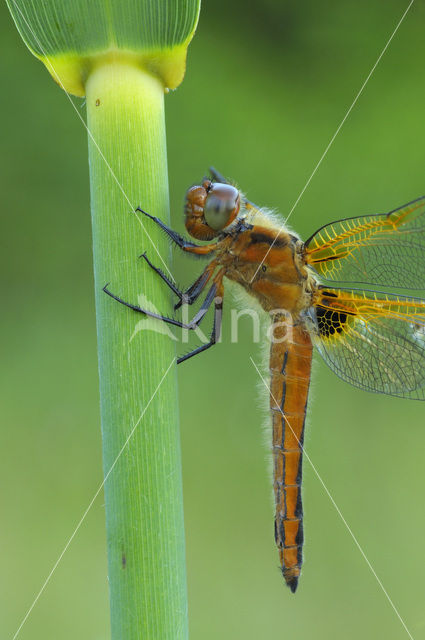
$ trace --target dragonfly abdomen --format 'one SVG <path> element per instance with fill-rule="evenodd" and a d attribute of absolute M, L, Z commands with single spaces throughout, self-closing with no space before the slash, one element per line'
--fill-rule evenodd
<path fill-rule="evenodd" d="M 302 468 L 302 451 L 305 419 L 311 370 L 312 344 L 309 336 L 300 326 L 286 327 L 287 339 L 281 342 L 276 340 L 272 343 L 270 357 L 271 391 L 270 406 L 272 411 L 273 429 L 274 488 L 276 510 L 275 515 L 275 538 L 279 553 L 282 572 L 286 582 L 294 593 L 296 589 L 301 570 L 303 539 L 303 518 L 301 494 Z"/>

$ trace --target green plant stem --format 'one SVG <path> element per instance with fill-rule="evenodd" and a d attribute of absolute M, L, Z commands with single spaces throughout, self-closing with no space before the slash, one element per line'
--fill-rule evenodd
<path fill-rule="evenodd" d="M 169 336 L 147 329 L 151 321 L 114 301 L 101 290 L 104 285 L 125 300 L 138 304 L 141 292 L 159 310 L 169 312 L 170 296 L 165 285 L 138 256 L 146 250 L 153 263 L 166 270 L 132 209 L 138 205 L 165 221 L 169 218 L 163 87 L 158 80 L 136 67 L 117 59 L 95 69 L 88 78 L 86 89 L 89 137 L 89 154 L 101 407 L 104 471 L 106 476 L 130 433 L 144 411 L 144 415 L 105 483 L 108 565 L 113 640 L 178 640 L 187 638 L 187 607 L 181 472 L 175 368 L 173 364 L 153 399 L 153 395 L 174 357 L 174 345 Z M 143 223 L 162 257 L 168 263 L 169 243 L 152 222 L 144 217 Z M 108 167 L 108 162 L 130 202 L 126 199 Z"/>

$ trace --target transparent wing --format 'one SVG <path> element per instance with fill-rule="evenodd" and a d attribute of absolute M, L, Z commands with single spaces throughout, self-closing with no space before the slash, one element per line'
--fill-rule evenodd
<path fill-rule="evenodd" d="M 395 396 L 425 400 L 425 300 L 358 290 L 332 289 L 322 288 L 318 293 L 317 303 L 309 312 L 312 322 L 311 334 L 314 342 L 325 361 L 338 376 L 353 385 L 369 391 L 383 393 Z"/>
<path fill-rule="evenodd" d="M 321 228 L 306 241 L 306 261 L 326 280 L 357 285 L 368 284 L 386 287 L 407 288 L 420 290 L 425 288 L 425 196 L 386 214 L 379 214 L 336 221 Z"/>

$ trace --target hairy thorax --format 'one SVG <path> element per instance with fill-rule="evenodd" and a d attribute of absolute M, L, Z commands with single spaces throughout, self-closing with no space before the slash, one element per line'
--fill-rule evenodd
<path fill-rule="evenodd" d="M 266 312 L 283 310 L 292 314 L 295 318 L 312 304 L 312 297 L 316 288 L 316 282 L 304 259 L 303 243 L 294 235 L 268 227 L 255 225 L 252 229 L 240 232 L 234 237 L 228 237 L 223 240 L 218 257 L 219 261 L 226 269 L 226 277 L 238 283 L 249 293 L 257 299 Z"/>

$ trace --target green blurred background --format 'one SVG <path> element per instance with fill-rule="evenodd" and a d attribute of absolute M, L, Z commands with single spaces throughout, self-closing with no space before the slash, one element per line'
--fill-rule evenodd
<path fill-rule="evenodd" d="M 64 94 L 22 44 L 4 4 L 0 6 L 1 88 L 1 277 L 0 586 L 0 638 L 11 638 L 102 479 L 86 132 Z M 225 328 L 223 344 L 179 368 L 180 400 L 191 639 L 315 638 L 406 638 L 406 633 L 307 461 L 304 475 L 305 563 L 299 590 L 293 597 L 281 579 L 274 542 L 270 475 L 258 378 L 248 356 L 260 357 L 245 320 L 239 344 L 231 344 Z M 204 1 L 199 28 L 189 51 L 187 75 L 183 85 L 166 99 L 172 217 L 174 227 L 182 229 L 182 203 L 186 187 L 203 176 L 210 163 L 238 181 L 253 201 L 288 212 L 407 5 L 400 0 L 323 1 L 247 2 Z M 305 447 L 415 639 L 425 638 L 423 477 L 425 441 L 423 404 L 364 393 L 340 381 L 317 359 Z M 425 7 L 415 3 L 291 218 L 291 225 L 305 238 L 320 225 L 335 218 L 389 210 L 425 193 L 424 158 L 425 124 L 424 39 Z M 103 501 L 99 497 L 20 634 L 21 639 L 108 639 L 109 630 Z M 179 282 L 189 284 L 201 267 L 174 254 Z M 83 101 L 74 101 L 83 116 Z"/>

